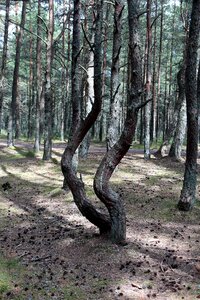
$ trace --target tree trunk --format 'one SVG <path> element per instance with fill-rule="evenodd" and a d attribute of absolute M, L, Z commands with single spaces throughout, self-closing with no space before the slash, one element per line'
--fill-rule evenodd
<path fill-rule="evenodd" d="M 33 67 L 33 42 L 32 33 L 31 33 L 30 38 L 30 48 L 29 53 L 30 57 L 29 68 L 29 79 L 28 96 L 28 131 L 27 136 L 28 140 L 32 137 L 33 131 L 33 123 L 32 125 L 33 117 L 33 109 L 34 91 L 34 84 Z M 31 31 L 32 32 L 32 28 L 30 25 L 30 33 Z"/>
<path fill-rule="evenodd" d="M 44 145 L 43 160 L 48 160 L 51 158 L 52 144 L 52 140 L 53 112 L 53 94 L 51 82 L 51 74 L 53 58 L 53 44 L 54 22 L 54 2 L 53 0 L 49 0 L 49 21 L 48 32 L 47 45 L 46 64 L 45 85 L 44 99 L 45 101 L 45 118 L 44 139 Z"/>
<path fill-rule="evenodd" d="M 195 202 L 196 191 L 197 171 L 198 142 L 198 112 L 197 89 L 197 79 L 196 75 L 197 63 L 197 56 L 199 35 L 200 19 L 200 0 L 193 0 L 191 19 L 190 26 L 188 44 L 186 54 L 186 76 L 185 74 L 186 82 L 186 93 L 187 115 L 187 143 L 186 158 L 185 171 L 183 185 L 179 202 L 178 207 L 180 210 L 189 211 L 193 206 Z"/>
<path fill-rule="evenodd" d="M 83 122 L 80 124 L 79 113 L 80 113 L 79 106 L 79 100 L 78 76 L 77 71 L 78 69 L 77 62 L 80 52 L 80 0 L 74 0 L 74 15 L 73 30 L 72 53 L 72 103 L 73 113 L 72 124 L 71 137 L 63 154 L 61 162 L 61 166 L 65 181 L 69 187 L 73 195 L 74 200 L 81 213 L 91 222 L 99 228 L 101 233 L 105 233 L 110 230 L 110 222 L 109 217 L 96 210 L 87 197 L 85 191 L 84 184 L 81 179 L 78 178 L 73 168 L 73 157 L 77 149 L 85 136 L 96 120 L 101 110 L 102 100 L 102 75 L 101 71 L 102 63 L 102 32 L 103 10 L 103 0 L 96 0 L 97 11 L 96 13 L 95 28 L 94 55 L 94 88 L 95 94 L 93 106 L 91 111 Z"/>
<path fill-rule="evenodd" d="M 156 129 L 156 141 L 158 140 L 159 130 L 159 125 L 160 127 L 159 120 L 160 107 L 161 93 L 161 64 L 162 60 L 163 44 L 163 18 L 164 14 L 163 1 L 161 1 L 161 13 L 160 26 L 160 30 L 159 47 L 159 54 L 158 63 L 157 80 L 158 83 L 157 88 L 157 108 L 156 115 L 157 113 L 156 120 L 157 118 Z"/>
<path fill-rule="evenodd" d="M 124 1 L 122 0 L 120 1 L 115 1 L 114 21 L 113 40 L 112 60 L 111 73 L 111 82 L 110 105 L 110 112 L 108 129 L 107 134 L 107 149 L 110 149 L 117 141 L 119 137 L 119 127 L 120 123 L 119 119 L 120 115 L 120 78 L 119 74 L 120 70 L 120 55 L 122 44 L 121 46 L 122 23 L 122 14 L 124 7 Z"/>
<path fill-rule="evenodd" d="M 146 69 L 146 85 L 145 83 L 146 89 L 146 95 L 145 100 L 148 101 L 151 97 L 151 65 L 152 49 L 151 51 L 152 43 L 152 38 L 151 17 L 151 0 L 147 0 L 147 36 L 146 65 L 145 63 Z M 144 158 L 146 159 L 150 159 L 150 117 L 151 113 L 150 104 L 149 102 L 145 107 L 144 118 Z"/>
<path fill-rule="evenodd" d="M 10 0 L 6 0 L 6 13 L 5 17 L 4 34 L 3 48 L 2 59 L 1 67 L 0 82 L 0 132 L 1 134 L 2 124 L 2 111 L 3 107 L 4 89 L 4 82 L 5 72 L 7 60 L 7 50 L 8 36 L 9 18 Z"/>
<path fill-rule="evenodd" d="M 172 144 L 170 148 L 169 154 L 169 158 L 170 157 L 178 161 L 181 161 L 182 147 L 184 140 L 186 129 L 186 122 L 187 124 L 186 115 L 186 107 L 185 96 L 184 94 L 184 99 L 179 113 L 177 125 L 174 136 Z"/>
<path fill-rule="evenodd" d="M 111 149 L 105 155 L 96 173 L 94 181 L 94 186 L 95 192 L 100 199 L 105 205 L 109 211 L 111 223 L 110 238 L 116 243 L 125 243 L 126 237 L 126 216 L 121 196 L 110 188 L 109 181 L 116 167 L 128 150 L 132 142 L 136 127 L 138 110 L 138 106 L 140 105 L 140 97 L 142 86 L 141 63 L 138 33 L 138 12 L 137 10 L 139 1 L 128 0 L 129 31 L 129 42 L 130 52 L 129 56 L 130 64 L 129 93 L 127 107 L 127 115 L 122 133 L 119 139 Z"/>
<path fill-rule="evenodd" d="M 88 43 L 85 38 L 84 43 L 85 45 L 83 46 L 85 51 L 83 53 L 83 62 L 84 66 L 87 71 L 87 74 L 84 70 L 84 74 L 82 78 L 83 85 L 82 88 L 82 104 L 81 113 L 83 120 L 90 113 L 94 99 L 94 54 L 93 49 L 88 48 Z M 87 158 L 91 139 L 91 129 L 84 138 L 79 148 L 79 154 L 81 158 Z M 84 30 L 86 35 L 87 33 L 89 38 L 90 36 L 90 44 L 93 45 L 94 43 L 94 20 L 92 21 L 92 25 L 91 32 L 88 32 L 88 20 L 87 22 L 88 14 L 88 7 L 86 4 L 85 9 L 85 15 Z M 93 10 L 93 6 L 92 4 L 92 8 Z"/>
<path fill-rule="evenodd" d="M 41 72 L 41 54 L 42 52 L 40 35 L 41 37 L 41 29 L 42 21 L 40 17 L 41 13 L 41 4 L 40 0 L 38 0 L 38 5 L 37 24 L 37 36 L 36 55 L 36 77 L 37 75 L 36 82 L 36 109 L 35 128 L 35 142 L 34 146 L 35 152 L 39 152 L 40 148 L 40 112 L 41 100 L 42 86 L 41 81 L 42 83 Z"/>
<path fill-rule="evenodd" d="M 13 75 L 12 92 L 11 108 L 10 121 L 10 125 L 8 131 L 8 145 L 13 147 L 14 143 L 14 128 L 15 130 L 15 138 L 18 138 L 20 133 L 19 114 L 19 109 L 18 88 L 19 71 L 20 63 L 20 56 L 22 41 L 23 34 L 23 30 L 25 23 L 26 17 L 26 13 L 27 1 L 23 1 L 21 18 L 20 29 L 17 34 L 16 49 L 15 59 L 15 63 Z"/>

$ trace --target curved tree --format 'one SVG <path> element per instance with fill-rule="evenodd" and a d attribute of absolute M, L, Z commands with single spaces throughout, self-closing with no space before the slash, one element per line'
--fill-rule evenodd
<path fill-rule="evenodd" d="M 94 49 L 94 91 L 95 95 L 92 110 L 83 123 L 74 124 L 75 128 L 71 138 L 64 152 L 61 162 L 63 174 L 68 185 L 73 194 L 74 200 L 82 214 L 91 222 L 98 227 L 101 233 L 107 234 L 112 241 L 116 243 L 125 243 L 126 237 L 126 218 L 122 197 L 110 188 L 109 181 L 116 167 L 128 150 L 131 145 L 136 126 L 138 110 L 141 106 L 140 101 L 140 96 L 142 92 L 141 60 L 138 33 L 138 0 L 128 0 L 129 30 L 129 45 L 130 49 L 129 60 L 130 67 L 129 76 L 129 86 L 127 106 L 127 115 L 122 133 L 119 139 L 115 144 L 105 155 L 97 170 L 94 181 L 94 189 L 96 194 L 105 205 L 109 212 L 109 216 L 103 214 L 96 210 L 87 197 L 85 191 L 83 182 L 78 178 L 73 170 L 72 159 L 75 152 L 85 135 L 96 119 L 101 109 L 102 95 L 102 91 L 101 86 L 102 82 L 101 73 L 101 52 L 102 33 L 101 29 L 102 25 L 102 12 L 103 0 L 97 2 L 96 27 Z M 80 1 L 76 0 L 75 5 Z"/>
<path fill-rule="evenodd" d="M 186 68 L 185 81 L 187 113 L 187 142 L 186 159 L 184 179 L 183 186 L 178 206 L 179 210 L 189 211 L 193 207 L 195 200 L 196 192 L 197 170 L 198 141 L 198 112 L 197 89 L 197 56 L 199 36 L 200 18 L 200 0 L 193 0 L 191 19 L 190 25 L 188 42 L 186 54 Z"/>

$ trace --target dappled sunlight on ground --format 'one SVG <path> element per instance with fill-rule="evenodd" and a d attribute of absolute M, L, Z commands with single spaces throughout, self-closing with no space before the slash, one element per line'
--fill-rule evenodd
<path fill-rule="evenodd" d="M 113 188 L 121 194 L 125 204 L 127 215 L 127 245 L 123 247 L 115 245 L 98 235 L 98 230 L 81 215 L 73 201 L 72 194 L 61 189 L 63 179 L 58 161 L 63 150 L 56 147 L 54 153 L 54 160 L 45 163 L 41 159 L 41 153 L 36 157 L 31 157 L 30 150 L 20 148 L 12 149 L 3 148 L 1 154 L 0 185 L 0 262 L 3 256 L 10 260 L 17 259 L 17 267 L 14 263 L 4 284 L 4 292 L 1 292 L 1 276 L 0 280 L 0 299 L 7 300 L 25 300 L 29 299 L 46 300 L 113 300 L 117 299 L 128 300 L 145 300 L 149 299 L 168 300 L 193 300 L 200 295 L 200 274 L 196 265 L 200 263 L 199 250 L 200 223 L 199 212 L 199 202 L 190 214 L 180 213 L 176 207 L 182 184 L 183 171 L 183 163 L 175 164 L 166 160 L 161 161 L 154 159 L 148 162 L 143 160 L 141 154 L 128 154 L 113 175 L 111 182 Z M 81 160 L 79 170 L 86 185 L 88 196 L 98 208 L 100 204 L 92 189 L 92 180 L 102 155 L 99 151 L 98 156 L 94 153 L 90 153 L 89 160 Z M 8 183 L 6 188 L 1 188 L 4 183 Z"/>

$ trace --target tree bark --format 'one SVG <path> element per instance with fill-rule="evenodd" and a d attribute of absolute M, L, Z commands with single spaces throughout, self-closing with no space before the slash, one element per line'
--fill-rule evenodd
<path fill-rule="evenodd" d="M 105 205 L 109 212 L 111 223 L 110 237 L 114 243 L 124 244 L 126 240 L 126 216 L 122 199 L 120 195 L 111 189 L 109 185 L 109 181 L 116 167 L 119 163 L 130 147 L 135 131 L 137 121 L 138 107 L 140 104 L 140 97 L 142 86 L 141 63 L 138 32 L 138 7 L 139 1 L 128 0 L 129 37 L 129 43 L 130 51 L 129 56 L 130 64 L 129 93 L 127 107 L 127 114 L 123 130 L 119 139 L 111 149 L 107 152 L 99 166 L 94 179 L 94 189 L 96 194 Z"/>
<path fill-rule="evenodd" d="M 102 31 L 103 9 L 103 0 L 97 0 L 96 5 L 97 8 L 95 24 L 96 28 L 95 32 L 94 51 L 94 90 L 95 94 L 93 106 L 91 111 L 82 123 L 78 120 L 79 114 L 79 103 L 77 103 L 77 97 L 79 97 L 78 88 L 78 77 L 76 73 L 77 67 L 76 63 L 80 53 L 80 21 L 80 0 L 75 0 L 74 5 L 73 39 L 72 44 L 72 103 L 73 113 L 71 137 L 63 154 L 61 162 L 62 171 L 66 182 L 72 192 L 74 200 L 81 213 L 92 223 L 97 226 L 102 234 L 110 230 L 110 222 L 109 217 L 101 213 L 97 210 L 95 208 L 89 200 L 86 195 L 84 184 L 81 179 L 78 178 L 73 167 L 73 157 L 77 149 L 85 136 L 96 120 L 101 110 L 102 100 L 102 76 L 101 72 L 102 62 Z"/>
<path fill-rule="evenodd" d="M 20 57 L 21 48 L 23 35 L 23 29 L 25 24 L 26 18 L 26 9 L 28 1 L 23 1 L 21 18 L 20 29 L 17 34 L 16 49 L 15 59 L 15 63 L 13 75 L 12 92 L 11 109 L 10 120 L 10 124 L 8 132 L 8 146 L 13 146 L 14 144 L 14 128 L 15 130 L 15 138 L 18 138 L 20 133 L 19 114 L 18 84 L 19 77 Z"/>
<path fill-rule="evenodd" d="M 193 206 L 195 202 L 196 191 L 197 171 L 198 142 L 198 112 L 197 89 L 197 78 L 196 74 L 197 64 L 197 56 L 199 35 L 200 19 L 200 0 L 193 0 L 191 19 L 190 26 L 188 42 L 186 54 L 186 73 L 185 77 L 186 81 L 186 94 L 187 116 L 187 139 L 186 160 L 184 177 L 183 186 L 178 206 L 179 210 L 189 211 Z"/>
<path fill-rule="evenodd" d="M 8 35 L 9 19 L 10 1 L 11 0 L 6 0 L 6 11 L 4 29 L 4 39 L 3 44 L 2 61 L 1 65 L 0 84 L 0 131 L 1 133 L 2 125 L 2 111 L 3 107 L 4 89 L 4 80 L 6 67 L 7 59 L 7 53 Z"/>
<path fill-rule="evenodd" d="M 37 23 L 37 36 L 36 55 L 36 77 L 37 75 L 36 82 L 36 109 L 35 128 L 35 139 L 34 148 L 36 153 L 39 152 L 40 148 L 40 113 L 42 86 L 41 81 L 42 83 L 41 68 L 41 56 L 42 48 L 40 36 L 41 36 L 41 28 L 42 22 L 40 17 L 41 13 L 41 4 L 40 0 L 38 0 L 38 4 Z"/>
<path fill-rule="evenodd" d="M 151 17 L 151 0 L 147 0 L 147 15 L 146 19 L 147 25 L 147 42 L 146 65 L 145 63 L 146 69 L 146 82 L 145 86 L 146 90 L 146 95 L 145 100 L 148 101 L 151 97 L 151 67 L 152 49 L 151 51 L 152 43 L 152 38 Z M 150 159 L 150 117 L 151 113 L 150 104 L 149 102 L 145 107 L 144 116 L 144 158 L 146 159 Z"/>
<path fill-rule="evenodd" d="M 45 117 L 44 138 L 44 145 L 43 160 L 48 160 L 51 158 L 52 146 L 52 132 L 53 122 L 52 124 L 53 116 L 53 111 L 52 113 L 53 107 L 53 94 L 51 80 L 51 74 L 53 58 L 53 44 L 54 22 L 54 2 L 53 0 L 49 0 L 49 19 L 48 34 L 47 43 L 46 64 L 45 85 L 44 99 L 45 103 Z"/>
<path fill-rule="evenodd" d="M 122 0 L 120 1 L 115 1 L 114 19 L 113 42 L 112 58 L 111 75 L 111 81 L 110 104 L 110 112 L 108 129 L 107 134 L 107 149 L 110 149 L 117 141 L 119 137 L 119 131 L 120 123 L 119 119 L 120 115 L 120 78 L 119 71 L 120 73 L 120 55 L 122 44 L 121 46 L 122 23 L 122 14 L 124 7 L 124 1 Z"/>

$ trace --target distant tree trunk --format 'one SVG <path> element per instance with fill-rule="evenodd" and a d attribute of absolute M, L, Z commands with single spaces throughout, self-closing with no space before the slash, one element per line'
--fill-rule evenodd
<path fill-rule="evenodd" d="M 122 199 L 120 195 L 111 189 L 109 181 L 116 167 L 128 150 L 132 142 L 136 127 L 137 121 L 138 108 L 140 104 L 140 97 L 142 86 L 141 63 L 138 32 L 138 7 L 139 1 L 128 0 L 128 9 L 129 31 L 129 46 L 130 50 L 129 57 L 130 62 L 129 73 L 129 93 L 127 107 L 127 115 L 122 133 L 119 139 L 111 149 L 107 152 L 99 166 L 94 179 L 94 188 L 97 195 L 107 208 L 109 212 L 111 223 L 110 238 L 116 243 L 125 244 L 126 236 L 126 216 Z"/>
<path fill-rule="evenodd" d="M 106 124 L 106 119 L 104 111 L 104 107 L 106 90 L 106 77 L 107 61 L 108 43 L 108 29 L 110 10 L 110 3 L 106 3 L 105 17 L 104 24 L 104 33 L 103 52 L 103 66 L 102 73 L 103 71 L 102 82 L 102 94 L 104 98 L 104 100 L 102 104 L 102 108 L 99 119 L 98 126 L 96 126 L 98 131 L 98 135 L 97 136 L 98 140 L 102 142 L 104 138 L 106 135 L 107 130 L 106 129 L 105 122 Z"/>
<path fill-rule="evenodd" d="M 185 171 L 183 185 L 179 202 L 178 207 L 180 210 L 189 211 L 193 206 L 195 202 L 196 192 L 197 170 L 198 143 L 198 112 L 197 89 L 197 79 L 196 75 L 197 63 L 197 56 L 199 35 L 200 19 L 200 0 L 193 0 L 191 19 L 190 26 L 188 44 L 186 54 L 186 93 L 187 115 L 187 143 L 186 158 Z"/>
<path fill-rule="evenodd" d="M 54 2 L 53 0 L 49 0 L 49 21 L 48 32 L 47 45 L 46 64 L 45 85 L 44 99 L 45 101 L 45 118 L 44 139 L 44 145 L 43 160 L 48 160 L 51 158 L 52 144 L 52 135 L 53 117 L 52 119 L 53 113 L 53 94 L 51 80 L 51 75 L 53 56 L 53 44 L 54 22 Z"/>
<path fill-rule="evenodd" d="M 85 119 L 88 114 L 90 113 L 94 99 L 94 54 L 93 49 L 88 48 L 88 43 L 85 39 L 83 48 L 84 46 L 83 56 L 84 66 L 87 72 L 87 74 L 84 70 L 84 74 L 82 78 L 82 101 L 81 114 L 83 119 Z M 81 158 L 87 158 L 91 139 L 91 129 L 86 135 L 83 140 L 79 148 L 79 154 Z M 84 26 L 85 34 L 89 33 L 88 34 L 88 38 L 90 38 L 90 43 L 93 47 L 94 41 L 94 20 L 92 21 L 91 32 L 88 33 L 88 5 L 85 5 L 85 19 Z"/>
<path fill-rule="evenodd" d="M 155 21 L 154 24 L 154 42 L 153 49 L 153 68 L 152 87 L 152 98 L 151 115 L 151 119 L 150 138 L 151 142 L 153 142 L 156 136 L 156 121 L 157 113 L 156 115 L 157 107 L 157 96 L 156 92 L 157 74 L 157 56 L 156 58 L 157 50 L 157 21 Z M 158 15 L 158 9 L 157 0 L 155 2 L 155 10 L 156 8 L 155 15 L 155 19 L 157 19 Z"/>
<path fill-rule="evenodd" d="M 185 96 L 184 94 L 184 99 L 179 113 L 178 120 L 174 136 L 172 144 L 170 148 L 169 154 L 169 158 L 170 157 L 179 161 L 181 160 L 182 147 L 184 140 L 186 128 L 186 122 L 187 124 L 186 115 L 186 107 Z"/>
<path fill-rule="evenodd" d="M 30 36 L 30 44 L 29 53 L 30 57 L 29 68 L 29 85 L 28 90 L 29 88 L 28 96 L 29 100 L 28 101 L 28 132 L 27 136 L 28 140 L 32 137 L 33 131 L 33 123 L 32 125 L 33 117 L 33 109 L 34 91 L 34 76 L 33 71 L 34 73 L 33 66 L 33 42 L 32 33 Z M 30 32 L 32 32 L 32 28 L 30 25 Z"/>
<path fill-rule="evenodd" d="M 152 48 L 152 37 L 151 18 L 151 0 L 147 0 L 147 44 L 146 63 L 146 85 L 145 83 L 146 89 L 146 101 L 150 99 L 152 95 L 151 94 L 151 65 L 152 51 L 151 46 Z M 150 159 L 150 117 L 151 113 L 150 104 L 149 102 L 145 107 L 144 118 L 144 158 L 146 159 Z"/>
<path fill-rule="evenodd" d="M 66 89 L 63 87 L 67 86 L 65 85 L 66 79 L 66 69 L 65 65 L 63 65 L 62 70 L 62 75 L 61 79 L 63 88 L 62 87 L 61 99 L 60 116 L 60 137 L 61 141 L 64 141 L 64 134 L 65 136 L 64 129 L 64 122 L 65 114 L 66 96 Z M 65 36 L 66 18 L 66 1 L 64 0 L 63 3 L 63 8 L 64 12 L 63 19 L 62 23 L 63 21 L 62 44 L 62 52 L 64 55 L 65 51 Z"/>
<path fill-rule="evenodd" d="M 156 115 L 157 113 L 156 120 L 157 120 L 156 125 L 156 141 L 158 140 L 159 128 L 160 124 L 159 123 L 160 103 L 161 95 L 161 68 L 163 45 L 163 18 L 164 14 L 163 1 L 161 1 L 161 11 L 160 28 L 159 46 L 158 67 L 157 74 L 157 83 L 158 81 L 157 88 L 157 108 Z"/>
<path fill-rule="evenodd" d="M 38 5 L 37 24 L 37 36 L 36 55 L 36 77 L 37 75 L 36 82 L 36 109 L 35 128 L 35 142 L 34 146 L 35 152 L 39 152 L 40 148 L 40 112 L 42 87 L 41 68 L 41 54 L 42 52 L 40 35 L 41 37 L 41 29 L 42 21 L 40 17 L 41 13 L 41 2 L 42 1 L 38 0 Z"/>
<path fill-rule="evenodd" d="M 18 138 L 20 134 L 20 127 L 19 116 L 20 114 L 19 109 L 18 88 L 19 71 L 20 63 L 20 56 L 22 41 L 23 33 L 23 29 L 25 25 L 26 15 L 26 13 L 27 1 L 23 1 L 21 18 L 20 29 L 17 34 L 16 49 L 15 59 L 15 63 L 13 75 L 12 92 L 11 108 L 10 123 L 10 127 L 8 130 L 8 146 L 13 146 L 14 144 L 14 128 L 15 130 L 15 138 Z"/>
<path fill-rule="evenodd" d="M 108 129 L 107 134 L 107 149 L 110 149 L 117 141 L 119 137 L 119 131 L 120 123 L 119 119 L 120 115 L 120 78 L 119 74 L 120 70 L 120 55 L 122 44 L 121 46 L 122 23 L 122 14 L 124 7 L 124 1 L 122 0 L 120 1 L 115 1 L 114 19 L 113 42 L 112 58 L 111 75 L 111 82 L 110 105 L 110 112 Z"/>
<path fill-rule="evenodd" d="M 7 50 L 8 36 L 9 18 L 10 0 L 6 0 L 6 11 L 4 29 L 4 39 L 3 44 L 2 61 L 1 65 L 0 82 L 0 132 L 1 134 L 2 124 L 2 111 L 3 107 L 4 89 L 4 80 L 6 67 L 7 59 Z"/>
<path fill-rule="evenodd" d="M 199 135 L 199 140 L 200 138 L 200 59 L 199 61 L 198 72 L 198 76 L 197 89 L 197 93 L 198 109 L 198 119 Z"/>

